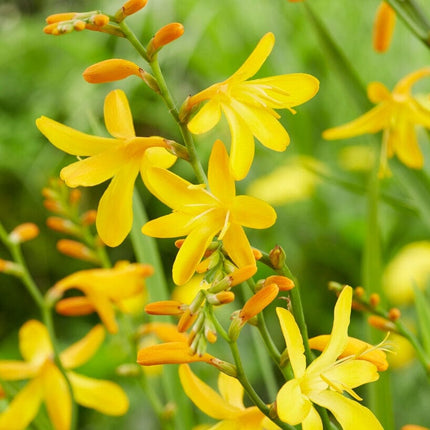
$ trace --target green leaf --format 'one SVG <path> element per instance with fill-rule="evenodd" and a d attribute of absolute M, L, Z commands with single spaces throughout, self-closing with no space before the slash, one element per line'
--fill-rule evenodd
<path fill-rule="evenodd" d="M 417 313 L 420 333 L 421 337 L 422 344 L 427 354 L 430 354 L 430 302 L 425 294 L 421 290 L 417 285 L 414 285 L 415 301 L 415 305 Z"/>

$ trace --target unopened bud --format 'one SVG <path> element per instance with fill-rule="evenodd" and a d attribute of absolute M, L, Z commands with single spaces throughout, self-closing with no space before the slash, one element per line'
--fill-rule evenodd
<path fill-rule="evenodd" d="M 184 32 L 184 28 L 182 24 L 178 23 L 171 23 L 158 30 L 148 45 L 147 49 L 147 53 L 150 58 L 160 50 L 164 46 L 172 42 L 182 36 Z"/>
<path fill-rule="evenodd" d="M 64 13 L 61 13 L 53 14 L 47 17 L 46 19 L 46 23 L 49 24 L 57 23 L 59 22 L 72 20 L 79 13 L 75 12 L 68 12 Z"/>
<path fill-rule="evenodd" d="M 157 80 L 149 73 L 142 69 L 139 70 L 139 75 L 143 81 L 147 84 L 148 87 L 158 94 L 160 93 L 160 89 Z"/>
<path fill-rule="evenodd" d="M 381 53 L 386 52 L 390 45 L 396 20 L 396 14 L 393 9 L 386 1 L 381 2 L 376 14 L 373 29 L 373 47 L 376 52 Z"/>
<path fill-rule="evenodd" d="M 147 0 L 129 0 L 116 12 L 115 17 L 116 22 L 120 22 L 128 16 L 129 16 L 137 12 L 146 6 Z"/>
<path fill-rule="evenodd" d="M 254 257 L 257 261 L 261 259 L 263 255 L 261 251 L 255 248 L 252 248 L 252 252 L 254 256 Z"/>
<path fill-rule="evenodd" d="M 36 224 L 32 223 L 24 223 L 17 226 L 9 235 L 9 239 L 12 243 L 16 244 L 28 241 L 33 239 L 39 235 L 39 229 Z"/>
<path fill-rule="evenodd" d="M 67 234 L 75 235 L 80 232 L 79 231 L 78 227 L 71 221 L 60 217 L 52 216 L 47 218 L 46 223 L 49 228 L 55 231 L 56 231 Z"/>
<path fill-rule="evenodd" d="M 168 300 L 166 301 L 161 301 L 150 303 L 145 306 L 145 312 L 152 315 L 182 315 L 186 309 L 186 305 L 178 301 L 172 300 Z"/>
<path fill-rule="evenodd" d="M 14 262 L 7 260 L 0 259 L 0 272 L 18 277 L 22 275 L 23 273 L 22 267 L 18 264 Z"/>
<path fill-rule="evenodd" d="M 95 14 L 90 18 L 90 22 L 96 26 L 98 27 L 102 27 L 108 24 L 109 22 L 110 21 L 108 16 L 103 14 Z"/>
<path fill-rule="evenodd" d="M 73 206 L 77 205 L 80 201 L 82 196 L 82 192 L 79 189 L 75 188 L 70 191 L 69 198 L 69 203 Z"/>
<path fill-rule="evenodd" d="M 82 224 L 85 226 L 91 225 L 95 223 L 97 215 L 97 211 L 93 209 L 94 210 L 89 210 L 82 214 L 81 217 Z"/>
<path fill-rule="evenodd" d="M 74 29 L 76 31 L 82 31 L 84 30 L 86 26 L 84 21 L 80 20 L 78 20 L 73 23 Z"/>
<path fill-rule="evenodd" d="M 44 200 L 43 204 L 48 211 L 58 214 L 63 215 L 67 214 L 62 204 L 57 200 L 46 199 L 48 200 Z"/>
<path fill-rule="evenodd" d="M 375 308 L 379 305 L 380 301 L 380 297 L 379 294 L 375 293 L 372 293 L 369 298 L 369 303 L 371 307 Z"/>
<path fill-rule="evenodd" d="M 388 312 L 388 316 L 390 320 L 394 322 L 398 320 L 401 316 L 401 311 L 397 308 L 391 308 Z"/>
<path fill-rule="evenodd" d="M 176 248 L 180 249 L 183 244 L 185 240 L 186 239 L 179 239 L 175 241 L 174 244 Z"/>
<path fill-rule="evenodd" d="M 194 322 L 197 316 L 196 314 L 191 314 L 190 310 L 186 309 L 184 313 L 182 315 L 177 325 L 178 331 L 182 333 L 188 330 Z"/>
<path fill-rule="evenodd" d="M 95 253 L 83 244 L 79 242 L 67 239 L 62 239 L 57 242 L 57 250 L 62 253 L 70 257 L 98 264 L 100 263 L 99 259 Z"/>
<path fill-rule="evenodd" d="M 211 357 L 210 363 L 221 371 L 229 376 L 236 377 L 237 375 L 237 371 L 236 366 L 228 362 L 219 359 L 215 357 Z"/>
<path fill-rule="evenodd" d="M 141 71 L 140 67 L 131 61 L 120 59 L 109 59 L 97 63 L 90 66 L 83 72 L 83 76 L 86 81 L 90 83 L 103 83 L 121 80 L 133 75 L 141 77 L 140 71 Z"/>
<path fill-rule="evenodd" d="M 179 158 L 188 161 L 190 160 L 189 153 L 187 149 L 184 145 L 178 143 L 172 140 L 166 140 L 167 146 L 167 150 L 174 155 Z M 197 274 L 198 273 L 202 273 L 201 271 L 199 272 L 196 267 Z"/>
<path fill-rule="evenodd" d="M 83 296 L 77 296 L 66 298 L 61 300 L 56 303 L 55 308 L 56 312 L 62 315 L 69 316 L 81 316 L 90 314 L 95 312 L 95 308 L 93 304 L 89 301 L 87 297 Z M 56 295 L 55 288 L 53 288 L 49 294 L 47 293 L 46 297 L 49 302 L 54 303 L 57 296 Z"/>
<path fill-rule="evenodd" d="M 239 314 L 239 317 L 243 325 L 251 318 L 255 316 L 259 313 L 273 301 L 277 296 L 279 292 L 279 287 L 274 283 L 268 285 L 264 287 L 250 298 L 245 304 Z"/>
<path fill-rule="evenodd" d="M 280 276 L 274 275 L 267 278 L 266 278 L 263 284 L 263 288 L 264 287 L 273 283 L 274 283 L 278 286 L 280 291 L 288 291 L 295 287 L 294 281 L 287 277 L 283 276 Z"/>
<path fill-rule="evenodd" d="M 230 303 L 234 300 L 235 296 L 233 292 L 229 291 L 222 291 L 216 294 L 208 294 L 206 298 L 209 303 L 216 306 Z"/>
<path fill-rule="evenodd" d="M 363 298 L 365 294 L 365 291 L 363 287 L 359 286 L 355 288 L 354 289 L 354 297 L 359 298 Z"/>
<path fill-rule="evenodd" d="M 269 258 L 273 268 L 277 270 L 281 269 L 284 265 L 285 264 L 286 256 L 284 251 L 278 244 L 277 246 L 271 250 L 269 254 Z"/>
<path fill-rule="evenodd" d="M 372 315 L 368 317 L 368 323 L 373 327 L 383 331 L 396 332 L 397 332 L 397 329 L 395 324 L 391 321 L 387 320 L 387 319 L 380 316 Z"/>

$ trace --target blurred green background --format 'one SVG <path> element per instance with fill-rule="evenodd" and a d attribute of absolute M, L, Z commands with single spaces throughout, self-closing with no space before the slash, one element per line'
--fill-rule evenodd
<path fill-rule="evenodd" d="M 366 225 L 366 198 L 363 192 L 352 192 L 335 181 L 307 174 L 305 178 L 287 174 L 300 156 L 312 157 L 329 173 L 364 190 L 369 171 L 355 168 L 361 158 L 347 152 L 357 145 L 369 149 L 373 142 L 366 137 L 330 142 L 322 140 L 321 131 L 346 122 L 361 114 L 344 79 L 340 76 L 321 46 L 302 5 L 281 0 L 214 1 L 170 0 L 150 0 L 144 10 L 129 18 L 129 24 L 144 43 L 162 26 L 171 22 L 182 22 L 186 28 L 183 37 L 166 47 L 160 55 L 161 66 L 178 105 L 189 95 L 226 78 L 236 70 L 266 32 L 271 31 L 276 35 L 275 48 L 257 76 L 265 76 L 297 72 L 311 73 L 320 80 L 320 90 L 316 97 L 297 109 L 297 116 L 281 111 L 283 123 L 291 135 L 292 143 L 285 153 L 273 153 L 257 143 L 254 164 L 249 176 L 237 185 L 239 193 L 256 190 L 254 182 L 282 168 L 286 171 L 276 181 L 280 188 L 291 190 L 276 206 L 279 221 L 267 232 L 249 232 L 252 244 L 267 251 L 279 243 L 285 248 L 289 265 L 301 282 L 310 335 L 330 332 L 334 296 L 327 292 L 327 283 L 332 280 L 356 286 L 362 282 L 361 264 Z M 42 32 L 46 15 L 64 11 L 83 11 L 97 9 L 113 14 L 122 4 L 118 1 L 73 1 L 25 0 L 9 2 L 2 0 L 0 10 L 0 218 L 8 230 L 23 222 L 32 221 L 41 227 L 41 236 L 23 247 L 32 271 L 43 291 L 70 272 L 91 266 L 58 254 L 54 245 L 59 236 L 44 227 L 47 213 L 42 204 L 41 189 L 73 158 L 52 147 L 35 127 L 35 119 L 44 115 L 82 131 L 95 134 L 104 133 L 102 102 L 110 89 L 121 88 L 128 94 L 138 136 L 159 135 L 180 141 L 179 132 L 161 100 L 137 79 L 132 78 L 111 84 L 90 85 L 80 76 L 84 69 L 95 62 L 110 58 L 126 58 L 146 67 L 125 40 L 87 31 L 55 38 Z M 364 84 L 378 80 L 391 89 L 404 75 L 429 64 L 429 50 L 410 34 L 402 22 L 397 22 L 391 50 L 381 55 L 372 50 L 371 39 L 373 19 L 379 1 L 371 0 L 335 2 L 312 0 L 312 7 L 325 24 Z M 428 231 L 398 178 L 394 176 L 381 181 L 381 190 L 412 206 L 412 210 L 381 204 L 382 259 L 385 264 L 407 243 L 429 239 Z M 430 426 L 429 410 L 430 392 L 423 370 L 413 361 L 392 374 L 397 429 L 407 422 Z M 16 342 L 18 328 L 29 318 L 39 316 L 30 298 L 19 283 L 10 277 L 0 274 L 0 358 L 19 357 Z M 132 382 L 121 381 L 133 395 L 131 412 L 124 418 L 110 418 L 88 411 L 82 413 L 80 429 L 157 428 L 146 402 Z M 126 356 L 120 339 L 109 338 L 104 348 L 84 371 L 102 377 L 112 377 L 115 366 Z M 57 318 L 61 338 L 66 345 L 79 338 L 97 318 Z M 214 130 L 195 139 L 205 164 L 213 141 L 217 138 L 229 142 L 227 123 L 221 122 Z M 169 211 L 141 188 L 150 218 Z M 175 255 L 173 241 L 160 241 L 167 274 Z M 95 208 L 104 186 L 85 190 L 84 207 Z M 122 247 L 111 251 L 113 259 L 133 259 L 131 246 L 127 241 Z M 426 158 L 425 175 L 429 173 L 429 148 L 427 136 L 420 132 L 420 142 Z M 364 330 L 360 315 L 355 314 L 350 333 L 359 337 Z M 191 168 L 179 162 L 174 169 L 193 181 Z M 418 91 L 430 93 L 429 79 L 417 86 Z M 270 183 L 257 189 L 259 193 L 269 192 L 274 185 Z M 409 305 L 401 309 L 413 318 L 414 313 Z M 310 183 L 306 191 L 301 191 L 304 179 Z M 0 258 L 8 258 L 6 250 L 1 248 Z M 271 320 L 274 332 L 278 332 L 277 321 Z M 299 195 L 292 199 L 291 189 Z"/>

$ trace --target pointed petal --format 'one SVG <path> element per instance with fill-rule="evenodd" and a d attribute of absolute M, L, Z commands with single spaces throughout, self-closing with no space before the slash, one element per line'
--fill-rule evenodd
<path fill-rule="evenodd" d="M 372 82 L 368 84 L 367 91 L 367 95 L 370 101 L 375 104 L 379 103 L 383 101 L 390 100 L 391 96 L 390 92 L 386 86 L 379 82 Z"/>
<path fill-rule="evenodd" d="M 318 413 L 314 407 L 312 406 L 309 412 L 309 413 L 305 419 L 302 423 L 302 430 L 323 430 L 323 425 L 320 417 Z"/>
<path fill-rule="evenodd" d="M 397 123 L 395 137 L 391 136 L 394 150 L 400 161 L 410 168 L 420 169 L 424 166 L 424 158 L 418 143 L 413 123 L 404 120 Z"/>
<path fill-rule="evenodd" d="M 366 408 L 357 402 L 333 391 L 326 390 L 321 392 L 312 394 L 311 399 L 313 402 L 331 411 L 336 419 L 340 424 L 343 430 L 360 430 L 364 429 L 369 430 L 383 430 L 383 428 L 377 419 L 370 410 Z"/>
<path fill-rule="evenodd" d="M 232 221 L 233 221 L 243 226 L 258 229 L 265 229 L 270 227 L 275 223 L 277 216 L 275 210 L 268 204 L 262 200 L 249 196 L 241 195 L 234 198 L 232 209 Z"/>
<path fill-rule="evenodd" d="M 185 236 L 190 232 L 193 226 L 193 218 L 191 215 L 175 212 L 168 215 L 157 218 L 146 223 L 142 228 L 142 233 L 152 237 L 163 238 L 167 238 Z"/>
<path fill-rule="evenodd" d="M 39 129 L 52 144 L 61 150 L 72 155 L 83 156 L 91 156 L 116 147 L 120 144 L 116 139 L 99 137 L 86 134 L 73 129 L 46 117 L 43 116 L 36 120 L 36 124 Z"/>
<path fill-rule="evenodd" d="M 352 299 L 352 287 L 346 286 L 339 295 L 334 311 L 334 320 L 329 342 L 320 356 L 309 365 L 307 372 L 318 372 L 322 371 L 334 363 L 344 350 L 348 342 L 348 330 L 350 319 Z"/>
<path fill-rule="evenodd" d="M 425 67 L 411 73 L 406 76 L 400 81 L 398 83 L 394 88 L 393 93 L 400 94 L 408 94 L 410 91 L 412 86 L 419 80 L 425 77 L 430 76 L 430 67 Z"/>
<path fill-rule="evenodd" d="M 71 423 L 71 397 L 67 383 L 60 371 L 54 364 L 47 361 L 44 366 L 42 375 L 44 386 L 44 397 L 49 416 L 56 430 L 69 430 Z"/>
<path fill-rule="evenodd" d="M 94 409 L 106 415 L 118 416 L 126 413 L 129 407 L 129 402 L 127 396 L 122 388 L 118 385 L 112 382 L 104 380 L 99 380 L 80 375 L 73 372 L 68 372 L 68 378 L 69 376 L 73 388 L 73 392 L 77 403 L 88 408 Z"/>
<path fill-rule="evenodd" d="M 226 82 L 232 83 L 230 82 L 244 81 L 256 74 L 263 64 L 271 52 L 273 48 L 275 42 L 275 38 L 273 33 L 266 33 L 259 42 L 256 47 L 247 59 L 241 66 Z"/>
<path fill-rule="evenodd" d="M 21 328 L 19 332 L 19 345 L 21 354 L 26 361 L 37 363 L 41 363 L 53 353 L 52 346 L 47 329 L 42 323 L 36 320 L 29 320 Z"/>
<path fill-rule="evenodd" d="M 408 117 L 411 122 L 412 123 L 421 125 L 426 128 L 430 130 L 430 110 L 426 109 L 420 102 L 412 98 L 407 106 L 410 111 Z"/>
<path fill-rule="evenodd" d="M 302 377 L 306 368 L 306 359 L 304 353 L 304 349 L 303 340 L 299 328 L 292 315 L 287 309 L 277 307 L 276 310 L 280 323 L 283 336 L 285 340 L 289 358 L 295 377 L 298 378 Z"/>
<path fill-rule="evenodd" d="M 25 430 L 35 417 L 41 404 L 43 389 L 41 379 L 37 378 L 30 382 L 17 394 L 4 412 L 0 413 L 0 430 Z"/>
<path fill-rule="evenodd" d="M 100 346 L 104 339 L 105 335 L 103 326 L 97 325 L 90 330 L 83 338 L 66 349 L 60 354 L 60 358 L 61 362 L 65 368 L 75 368 L 80 366 L 87 362 L 95 353 Z"/>
<path fill-rule="evenodd" d="M 131 230 L 133 217 L 132 204 L 132 198 L 135 180 L 138 173 L 138 166 L 134 163 L 129 163 L 129 165 L 124 167 L 117 173 L 104 193 L 99 203 L 96 222 L 97 230 L 101 238 L 108 246 L 115 247 L 122 243 L 125 238 Z"/>
<path fill-rule="evenodd" d="M 110 92 L 105 98 L 104 113 L 106 128 L 112 136 L 123 139 L 128 139 L 134 137 L 135 134 L 132 116 L 127 98 L 125 94 L 122 90 L 117 89 Z"/>
<path fill-rule="evenodd" d="M 323 138 L 328 140 L 341 139 L 352 137 L 368 133 L 375 133 L 387 127 L 388 126 L 392 109 L 389 103 L 382 102 L 382 103 L 372 109 L 360 117 L 341 126 L 340 126 L 326 130 L 322 133 Z"/>
<path fill-rule="evenodd" d="M 202 258 L 206 250 L 216 233 L 220 231 L 222 227 L 222 223 L 212 216 L 206 216 L 199 226 L 195 227 L 186 238 L 179 251 L 174 262 L 172 271 L 175 284 L 182 285 L 189 281 L 194 274 L 197 265 Z"/>
<path fill-rule="evenodd" d="M 237 379 L 233 377 L 229 376 L 224 373 L 220 372 L 218 378 L 218 389 L 222 397 L 228 404 L 233 406 L 239 409 L 245 409 L 243 403 L 243 397 L 244 391 L 243 387 Z"/>
<path fill-rule="evenodd" d="M 116 149 L 105 151 L 91 157 L 73 163 L 62 169 L 60 175 L 69 187 L 86 186 L 92 186 L 97 185 L 113 177 L 123 166 L 123 152 L 120 147 Z"/>
<path fill-rule="evenodd" d="M 245 233 L 242 227 L 235 223 L 231 223 L 222 240 L 224 248 L 234 263 L 240 268 L 251 265 L 255 265 L 255 258 L 251 248 L 251 246 Z"/>
<path fill-rule="evenodd" d="M 228 155 L 223 143 L 218 139 L 213 146 L 208 166 L 208 180 L 211 193 L 224 203 L 229 204 L 235 196 L 235 183 L 230 166 Z"/>
<path fill-rule="evenodd" d="M 285 108 L 290 108 L 304 103 L 316 95 L 319 88 L 319 81 L 312 75 L 301 73 L 294 73 L 254 80 L 244 83 L 250 86 L 250 91 L 252 91 L 252 86 L 257 85 L 261 85 L 269 98 L 264 100 L 264 101 L 268 107 L 276 109 Z"/>
<path fill-rule="evenodd" d="M 279 391 L 276 399 L 278 416 L 282 421 L 292 425 L 296 425 L 302 423 L 308 415 L 312 407 L 312 405 L 308 398 L 302 394 L 300 387 L 300 381 L 297 379 L 293 379 L 284 384 Z"/>
<path fill-rule="evenodd" d="M 215 391 L 196 376 L 191 370 L 189 366 L 184 364 L 179 366 L 179 374 L 182 385 L 185 392 L 195 405 L 207 415 L 213 418 L 221 420 L 228 419 L 234 419 L 241 410 L 228 403 Z"/>
<path fill-rule="evenodd" d="M 278 120 L 271 112 L 266 109 L 244 104 L 234 100 L 231 101 L 232 108 L 238 113 L 249 128 L 254 136 L 265 146 L 270 149 L 280 152 L 284 151 L 290 142 L 290 138 L 287 132 Z"/>
<path fill-rule="evenodd" d="M 0 380 L 20 380 L 33 378 L 39 370 L 39 364 L 35 363 L 13 360 L 0 360 Z"/>
<path fill-rule="evenodd" d="M 227 104 L 223 104 L 222 107 L 223 111 L 226 116 L 229 125 L 231 136 L 230 161 L 235 179 L 238 180 L 245 178 L 250 169 L 254 156 L 254 138 L 248 126 L 236 112 Z"/>
<path fill-rule="evenodd" d="M 115 311 L 113 305 L 109 300 L 106 295 L 100 292 L 92 291 L 88 291 L 87 295 L 89 299 L 93 304 L 98 315 L 108 331 L 113 334 L 117 333 L 119 328 L 115 318 Z"/>
<path fill-rule="evenodd" d="M 206 132 L 212 129 L 220 120 L 221 116 L 221 112 L 219 100 L 216 98 L 208 101 L 198 112 L 191 120 L 188 124 L 188 128 L 191 133 L 196 134 L 201 134 Z"/>

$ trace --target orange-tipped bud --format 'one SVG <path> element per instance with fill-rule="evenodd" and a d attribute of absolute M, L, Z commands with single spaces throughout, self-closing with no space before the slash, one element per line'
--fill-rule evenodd
<path fill-rule="evenodd" d="M 401 316 L 401 311 L 397 308 L 391 308 L 388 313 L 388 316 L 390 320 L 394 322 L 398 320 Z"/>
<path fill-rule="evenodd" d="M 21 276 L 23 273 L 22 267 L 16 263 L 15 263 L 11 261 L 0 259 L 0 272 L 16 276 Z"/>
<path fill-rule="evenodd" d="M 375 293 L 372 293 L 369 298 L 369 303 L 371 307 L 375 308 L 379 305 L 380 301 L 380 297 L 379 294 Z"/>
<path fill-rule="evenodd" d="M 131 61 L 120 59 L 109 59 L 97 63 L 90 66 L 83 72 L 83 76 L 86 81 L 90 83 L 103 83 L 121 80 L 133 75 L 140 76 L 140 67 Z"/>
<path fill-rule="evenodd" d="M 249 265 L 238 269 L 233 272 L 229 274 L 230 282 L 230 287 L 233 287 L 251 278 L 257 271 L 257 266 L 255 265 Z"/>
<path fill-rule="evenodd" d="M 397 329 L 394 323 L 382 317 L 374 315 L 372 315 L 368 317 L 368 323 L 373 327 L 383 331 L 396 332 L 397 332 Z"/>
<path fill-rule="evenodd" d="M 392 8 L 386 1 L 382 1 L 380 5 L 377 10 L 374 23 L 373 30 L 373 47 L 376 52 L 381 53 L 386 52 L 390 46 L 395 25 L 396 19 L 396 13 Z"/>
<path fill-rule="evenodd" d="M 82 196 L 82 192 L 79 189 L 75 188 L 70 191 L 69 197 L 69 201 L 72 206 L 77 205 L 80 201 Z"/>
<path fill-rule="evenodd" d="M 97 211 L 93 209 L 94 210 L 89 210 L 82 214 L 81 216 L 81 220 L 84 226 L 88 226 L 94 224 L 96 220 L 97 215 Z"/>
<path fill-rule="evenodd" d="M 222 291 L 216 294 L 208 294 L 206 298 L 209 303 L 216 306 L 217 305 L 221 305 L 230 303 L 234 300 L 235 296 L 233 292 L 229 291 Z"/>
<path fill-rule="evenodd" d="M 186 309 L 186 305 L 178 301 L 172 300 L 167 300 L 165 301 L 161 301 L 150 303 L 145 306 L 145 312 L 152 315 L 182 315 Z"/>
<path fill-rule="evenodd" d="M 171 23 L 158 30 L 148 45 L 147 50 L 148 57 L 150 58 L 160 50 L 164 46 L 172 42 L 182 36 L 184 32 L 184 28 L 182 24 L 178 23 Z"/>
<path fill-rule="evenodd" d="M 102 27 L 108 24 L 110 20 L 108 16 L 103 14 L 95 14 L 90 18 L 90 22 L 96 26 L 98 27 Z"/>
<path fill-rule="evenodd" d="M 130 0 L 125 3 L 124 4 L 120 10 L 115 14 L 115 17 L 118 22 L 122 21 L 125 17 L 129 16 L 137 12 L 143 8 L 147 4 L 147 0 Z"/>
<path fill-rule="evenodd" d="M 85 261 L 94 263 L 99 264 L 100 262 L 96 254 L 83 244 L 79 242 L 67 239 L 62 239 L 57 242 L 57 250 L 67 256 Z"/>
<path fill-rule="evenodd" d="M 39 233 L 39 229 L 37 225 L 33 223 L 24 223 L 17 226 L 9 235 L 9 240 L 13 243 L 17 244 L 31 240 L 38 236 Z"/>
<path fill-rule="evenodd" d="M 71 221 L 60 217 L 52 216 L 47 218 L 46 223 L 49 228 L 55 231 L 56 231 L 67 234 L 76 234 L 80 231 L 79 230 L 75 224 Z"/>
<path fill-rule="evenodd" d="M 261 259 L 263 255 L 261 251 L 255 248 L 252 248 L 252 252 L 254 256 L 254 257 L 257 261 Z"/>
<path fill-rule="evenodd" d="M 64 215 L 65 213 L 64 207 L 61 204 L 61 203 L 56 200 L 46 199 L 43 203 L 46 209 L 51 212 Z"/>
<path fill-rule="evenodd" d="M 81 296 L 76 297 L 72 297 L 63 299 L 56 303 L 55 309 L 57 313 L 67 316 L 78 316 L 87 315 L 95 312 L 95 308 L 93 304 L 89 301 L 87 297 Z"/>
<path fill-rule="evenodd" d="M 74 29 L 76 31 L 83 31 L 86 27 L 85 22 L 81 20 L 78 20 L 73 23 Z"/>
<path fill-rule="evenodd" d="M 363 287 L 359 286 L 354 289 L 354 297 L 357 298 L 363 298 L 365 294 L 365 291 Z"/>
<path fill-rule="evenodd" d="M 49 24 L 57 23 L 59 22 L 72 20 L 79 13 L 75 12 L 67 12 L 65 13 L 59 13 L 51 15 L 46 18 L 46 23 Z"/>
<path fill-rule="evenodd" d="M 174 244 L 176 248 L 180 249 L 183 244 L 185 240 L 186 239 L 179 239 L 175 241 Z"/>
<path fill-rule="evenodd" d="M 197 314 L 191 314 L 190 310 L 188 308 L 182 315 L 178 323 L 177 327 L 179 332 L 184 332 L 188 330 L 194 323 L 197 317 Z"/>
<path fill-rule="evenodd" d="M 267 278 L 266 278 L 263 284 L 263 288 L 264 287 L 273 283 L 274 283 L 278 286 L 280 291 L 288 291 L 295 287 L 294 281 L 287 277 L 283 276 L 280 276 L 274 275 Z"/>
<path fill-rule="evenodd" d="M 409 425 L 402 426 L 401 430 L 429 430 L 429 428 L 428 427 L 424 427 L 419 425 L 413 425 L 409 424 Z"/>
<path fill-rule="evenodd" d="M 205 336 L 206 338 L 209 343 L 215 343 L 217 339 L 217 334 L 216 332 L 209 329 L 207 330 L 205 330 Z"/>
<path fill-rule="evenodd" d="M 242 324 L 246 323 L 249 319 L 255 316 L 259 313 L 273 301 L 277 296 L 279 292 L 279 287 L 274 283 L 268 285 L 264 287 L 255 294 L 247 301 L 242 309 L 239 314 L 239 318 Z"/>
<path fill-rule="evenodd" d="M 281 269 L 285 263 L 286 257 L 284 250 L 278 244 L 277 246 L 271 250 L 269 254 L 269 258 L 273 268 L 276 269 Z"/>

